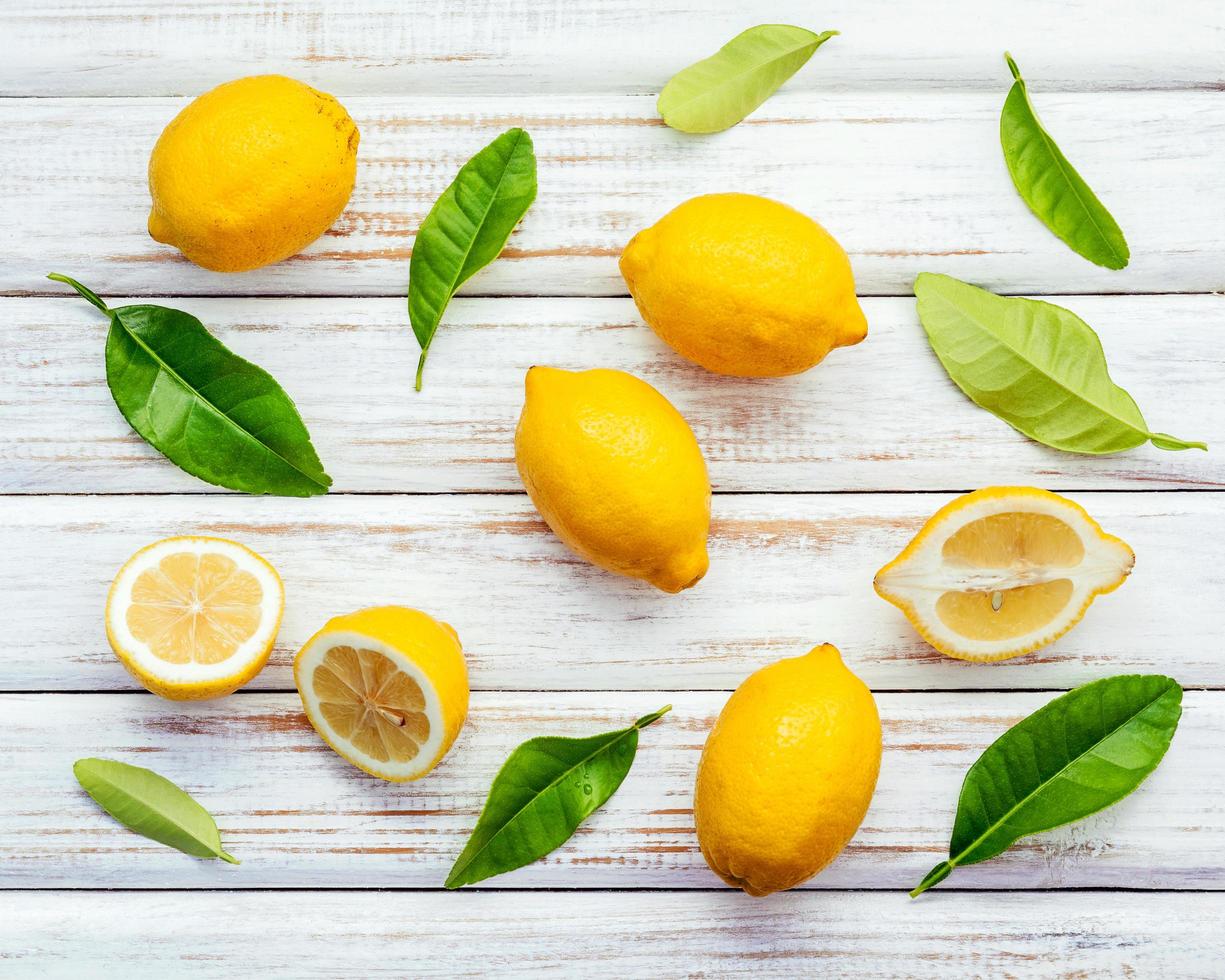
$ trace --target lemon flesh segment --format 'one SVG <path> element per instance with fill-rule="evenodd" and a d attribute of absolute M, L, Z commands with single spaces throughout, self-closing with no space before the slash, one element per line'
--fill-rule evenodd
<path fill-rule="evenodd" d="M 1077 503 L 1047 491 L 1024 487 L 999 487 L 980 490 L 957 499 L 935 514 L 902 553 L 875 576 L 878 594 L 900 608 L 929 643 L 946 655 L 969 660 L 997 660 L 1025 654 L 1052 642 L 1076 625 L 1096 596 L 1117 589 L 1131 571 L 1135 557 L 1128 544 L 1105 532 Z"/>
<path fill-rule="evenodd" d="M 423 613 L 398 607 L 383 607 L 333 619 L 303 647 L 294 660 L 295 678 L 309 721 L 328 745 L 344 758 L 370 774 L 392 781 L 416 780 L 430 771 L 450 748 L 466 717 L 469 691 L 462 650 L 453 630 Z"/>
<path fill-rule="evenodd" d="M 171 699 L 202 699 L 226 695 L 251 680 L 267 662 L 280 622 L 284 601 L 283 586 L 274 569 L 260 555 L 234 542 L 216 538 L 191 536 L 164 539 L 138 552 L 121 568 L 111 588 L 106 613 L 108 637 L 118 658 L 147 689 Z"/>

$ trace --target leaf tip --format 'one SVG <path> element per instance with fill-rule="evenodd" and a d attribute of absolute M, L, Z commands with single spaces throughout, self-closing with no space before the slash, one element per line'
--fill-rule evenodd
<path fill-rule="evenodd" d="M 1010 52 L 1005 51 L 1004 57 L 1012 75 L 1015 81 L 1023 84 L 1024 82 L 1016 62 Z"/>

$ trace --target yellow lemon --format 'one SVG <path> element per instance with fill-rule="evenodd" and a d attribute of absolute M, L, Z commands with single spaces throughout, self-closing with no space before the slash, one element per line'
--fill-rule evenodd
<path fill-rule="evenodd" d="M 188 536 L 163 539 L 137 552 L 122 566 L 109 591 L 105 614 L 107 636 L 117 657 L 147 690 L 173 700 L 196 700 L 225 696 L 248 682 L 265 666 L 277 634 L 284 605 L 284 591 L 278 574 L 264 558 L 238 543 L 218 538 Z"/>
<path fill-rule="evenodd" d="M 466 661 L 455 630 L 420 611 L 396 606 L 370 608 L 331 619 L 300 650 L 294 660 L 294 679 L 309 721 L 326 743 L 346 760 L 373 776 L 396 782 L 418 779 L 430 772 L 450 749 L 466 719 L 469 695 Z"/>
<path fill-rule="evenodd" d="M 621 255 L 620 270 L 643 318 L 659 337 L 686 358 L 718 374 L 765 378 L 799 373 L 816 365 L 834 348 L 857 344 L 866 337 L 867 323 L 857 300 L 850 262 L 838 242 L 814 220 L 781 203 L 753 195 L 731 193 L 700 196 L 683 203 L 652 226 L 635 235 Z"/>
<path fill-rule="evenodd" d="M 901 609 L 927 642 L 946 655 L 964 660 L 993 661 L 1025 654 L 1054 641 L 1078 623 L 1095 597 L 1119 587 L 1133 568 L 1135 554 L 1125 542 L 1104 532 L 1079 504 L 1051 492 L 1030 487 L 991 487 L 963 495 L 935 513 L 904 550 L 875 575 L 876 592 Z"/>
<path fill-rule="evenodd" d="M 704 746 L 696 780 L 694 812 L 699 845 L 709 867 L 728 883 L 758 897 L 799 885 L 827 866 L 853 837 L 868 809 L 877 782 L 882 750 L 882 730 L 874 698 L 863 682 L 844 666 L 837 648 L 825 643 L 803 656 L 781 660 L 755 672 L 738 687 L 724 707 Z"/>
<path fill-rule="evenodd" d="M 210 271 L 233 272 L 255 269 L 294 255 L 325 232 L 342 212 L 354 186 L 359 133 L 351 117 L 335 98 L 282 75 L 260 75 L 227 82 L 198 97 L 175 117 L 160 136 L 150 158 L 148 175 L 152 206 L 148 222 L 149 234 L 157 241 L 177 247 L 189 260 Z"/>
<path fill-rule="evenodd" d="M 704 460 L 691 429 L 676 409 L 655 388 L 625 372 L 601 369 L 576 372 L 547 367 L 532 367 L 526 375 L 526 398 L 515 437 L 516 462 L 525 488 L 542 517 L 563 542 L 583 558 L 607 570 L 646 581 L 667 592 L 677 593 L 699 581 L 708 569 L 706 544 L 710 518 L 710 485 Z"/>

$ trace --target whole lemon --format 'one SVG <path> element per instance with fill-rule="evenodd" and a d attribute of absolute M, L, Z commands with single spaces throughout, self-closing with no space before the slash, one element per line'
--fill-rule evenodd
<path fill-rule="evenodd" d="M 680 413 L 652 386 L 623 371 L 601 369 L 575 372 L 547 367 L 532 367 L 526 375 L 526 397 L 515 438 L 516 461 L 525 489 L 547 524 L 574 552 L 601 568 L 646 581 L 669 593 L 679 592 L 700 580 L 709 567 L 706 545 L 710 516 L 710 486 L 704 460 L 692 431 Z"/>
<path fill-rule="evenodd" d="M 868 809 L 878 776 L 883 737 L 874 698 L 868 688 L 843 665 L 838 649 L 826 643 L 800 657 L 784 659 L 755 672 L 738 687 L 724 707 L 705 744 L 697 774 L 694 808 L 698 841 L 709 867 L 728 883 L 756 897 L 794 887 L 816 874 L 836 857 L 854 835 Z"/>
<path fill-rule="evenodd" d="M 867 323 L 857 300 L 850 262 L 838 242 L 815 221 L 782 203 L 753 195 L 728 193 L 700 196 L 687 201 L 632 238 L 620 258 L 620 269 L 642 316 L 660 338 L 686 358 L 718 374 L 748 377 L 769 377 L 797 374 L 817 365 L 833 348 L 857 344 L 866 337 Z"/>
<path fill-rule="evenodd" d="M 147 227 L 154 240 L 175 246 L 193 263 L 214 271 L 231 272 L 251 270 L 290 257 L 323 234 L 344 210 L 354 186 L 359 135 L 356 125 L 336 98 L 281 75 L 260 75 L 227 82 L 196 98 L 171 121 L 159 138 L 150 157 L 148 175 L 152 204 Z"/>

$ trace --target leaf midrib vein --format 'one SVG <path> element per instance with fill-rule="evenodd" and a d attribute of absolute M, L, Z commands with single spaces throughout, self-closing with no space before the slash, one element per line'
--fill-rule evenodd
<path fill-rule="evenodd" d="M 1142 429 L 1106 408 L 1091 398 L 1075 390 L 1031 360 L 1001 336 L 993 331 L 987 323 L 965 308 L 956 304 L 938 293 L 939 298 L 984 332 L 988 336 L 1057 387 L 1075 399 L 1099 411 L 1108 418 L 1114 419 L 1131 430 L 1141 434 L 1147 439 L 1153 435 L 1146 428 Z M 1106 382 L 1117 387 L 1109 376 L 1107 372 Z"/>
<path fill-rule="evenodd" d="M 1106 235 L 1093 214 L 1093 210 L 1082 196 L 1076 182 L 1083 180 L 1063 155 L 1057 144 L 1045 129 L 1029 97 L 1027 86 L 1022 80 L 1017 81 L 1021 87 L 1027 109 L 1036 130 L 1057 169 L 1079 204 L 1082 211 L 1092 226 L 1103 246 L 1118 261 L 1126 262 L 1127 257 L 1117 251 Z M 1097 201 L 1099 206 L 1104 207 Z"/>
<path fill-rule="evenodd" d="M 617 733 L 608 741 L 581 759 L 569 766 L 538 791 L 509 817 L 502 824 L 472 855 L 460 871 L 466 871 L 480 854 L 486 851 L 491 844 L 531 806 L 548 792 L 561 783 L 571 772 L 588 763 L 593 759 L 610 748 L 622 738 L 639 729 L 636 724 Z"/>
<path fill-rule="evenodd" d="M 1136 719 L 1175 688 L 1168 686 L 1114 728 L 1068 762 L 1049 778 L 1042 781 L 978 836 L 966 847 L 959 852 L 959 856 L 967 853 L 1007 822 L 1016 812 L 1038 793 L 1061 777 L 1072 767 Z M 1024 836 L 1044 832 L 1062 824 L 1057 824 L 1050 827 L 1042 828 L 1020 835 Z M 951 856 L 948 863 L 954 867 L 960 866 L 957 858 Z M 1112 805 L 1117 799 L 1106 805 Z"/>
<path fill-rule="evenodd" d="M 110 311 L 113 323 L 121 327 L 125 334 L 133 340 L 157 365 L 183 387 L 194 395 L 196 401 L 204 404 L 238 431 L 263 448 L 312 483 L 326 491 L 331 485 L 320 481 L 281 454 L 232 418 L 211 400 L 188 382 L 147 344 L 142 340 L 136 332 L 123 323 L 119 310 Z"/>

